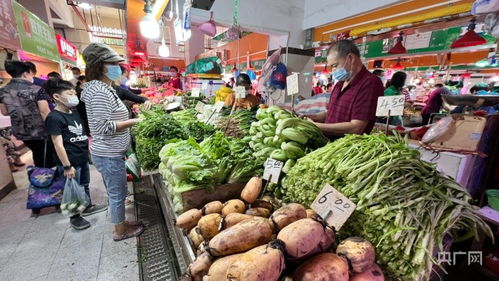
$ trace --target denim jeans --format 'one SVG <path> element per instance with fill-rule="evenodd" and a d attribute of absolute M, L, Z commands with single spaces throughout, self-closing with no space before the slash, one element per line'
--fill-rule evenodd
<path fill-rule="evenodd" d="M 126 167 L 124 157 L 103 157 L 92 155 L 92 159 L 93 163 L 101 175 L 107 190 L 109 203 L 109 210 L 111 218 L 111 222 L 114 224 L 119 224 L 125 222 L 125 201 L 127 193 L 127 178 Z"/>

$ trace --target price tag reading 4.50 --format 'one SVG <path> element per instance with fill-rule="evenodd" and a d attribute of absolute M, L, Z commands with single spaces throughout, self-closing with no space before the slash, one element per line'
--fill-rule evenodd
<path fill-rule="evenodd" d="M 390 111 L 390 116 L 398 116 L 403 115 L 405 100 L 405 96 L 403 95 L 398 95 L 396 96 L 383 96 L 378 98 L 377 108 L 376 112 L 376 116 L 388 116 L 388 112 Z"/>
<path fill-rule="evenodd" d="M 192 88 L 191 92 L 191 96 L 194 97 L 199 97 L 200 95 L 200 89 L 198 88 Z"/>
<path fill-rule="evenodd" d="M 334 227 L 337 230 L 339 230 L 351 215 L 355 209 L 356 205 L 346 197 L 338 191 L 328 184 L 322 189 L 322 190 L 311 205 L 311 208 L 325 220 L 329 225 Z"/>
<path fill-rule="evenodd" d="M 246 90 L 244 86 L 237 86 L 235 89 L 235 97 L 238 98 L 242 99 L 246 97 Z"/>
<path fill-rule="evenodd" d="M 266 162 L 265 163 L 265 168 L 264 172 L 263 179 L 268 180 L 270 179 L 270 182 L 274 183 L 278 183 L 281 172 L 283 166 L 283 162 L 268 158 Z"/>

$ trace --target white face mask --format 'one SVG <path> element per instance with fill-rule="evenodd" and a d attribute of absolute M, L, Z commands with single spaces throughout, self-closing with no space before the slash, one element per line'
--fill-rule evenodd
<path fill-rule="evenodd" d="M 69 108 L 73 108 L 77 106 L 79 104 L 79 100 L 77 96 L 76 95 L 72 95 L 70 96 L 65 96 L 66 101 L 58 100 L 62 103 L 67 107 Z"/>

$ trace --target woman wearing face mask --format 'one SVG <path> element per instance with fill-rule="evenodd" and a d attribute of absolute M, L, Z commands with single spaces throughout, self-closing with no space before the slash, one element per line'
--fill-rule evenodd
<path fill-rule="evenodd" d="M 122 75 L 119 63 L 125 61 L 116 52 L 106 45 L 101 43 L 92 43 L 82 52 L 86 63 L 86 74 L 87 82 L 82 93 L 82 101 L 85 102 L 90 131 L 92 136 L 91 153 L 93 163 L 102 176 L 107 190 L 109 201 L 109 211 L 113 225 L 114 223 L 113 240 L 119 241 L 129 238 L 139 236 L 144 230 L 143 226 L 135 222 L 126 222 L 125 217 L 125 199 L 127 194 L 126 169 L 124 156 L 130 145 L 131 137 L 130 128 L 139 122 L 139 119 L 129 119 L 128 110 L 116 93 L 112 86 Z"/>
<path fill-rule="evenodd" d="M 44 85 L 45 90 L 55 102 L 55 109 L 49 113 L 45 121 L 47 131 L 51 138 L 57 156 L 56 163 L 60 172 L 67 178 L 74 178 L 83 187 L 90 199 L 89 187 L 90 179 L 90 175 L 88 159 L 88 138 L 84 128 L 83 123 L 75 107 L 79 104 L 79 100 L 71 82 L 58 79 L 50 79 Z M 91 203 L 81 215 L 80 214 L 70 217 L 70 224 L 74 229 L 81 230 L 90 227 L 90 223 L 82 217 L 107 210 L 107 206 L 98 206 Z"/>

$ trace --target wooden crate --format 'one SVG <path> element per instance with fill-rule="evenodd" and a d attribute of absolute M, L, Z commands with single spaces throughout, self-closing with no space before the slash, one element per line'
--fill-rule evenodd
<path fill-rule="evenodd" d="M 246 183 L 234 183 L 232 184 L 226 184 L 216 187 L 214 192 L 210 192 L 204 189 L 198 190 L 194 190 L 182 193 L 182 200 L 184 208 L 184 211 L 195 208 L 200 209 L 207 203 L 214 201 L 220 201 L 223 203 L 226 201 L 233 199 L 239 199 L 242 191 Z"/>

